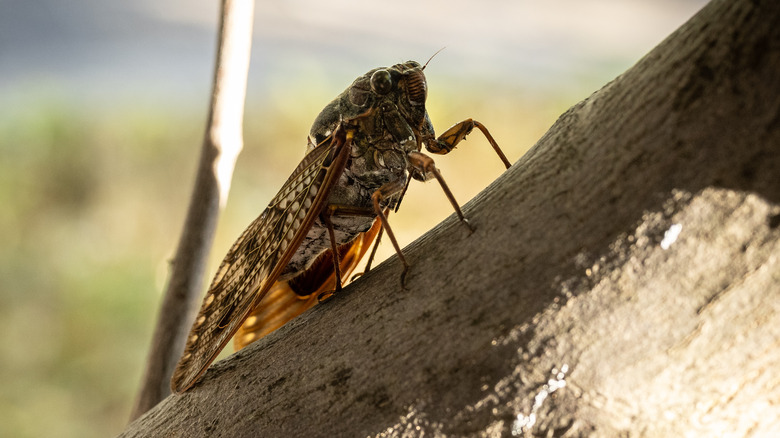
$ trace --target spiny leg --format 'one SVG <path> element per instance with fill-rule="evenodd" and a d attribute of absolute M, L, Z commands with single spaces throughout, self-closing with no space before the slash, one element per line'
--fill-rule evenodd
<path fill-rule="evenodd" d="M 472 119 L 468 119 L 454 125 L 442 134 L 435 141 L 430 141 L 426 143 L 426 148 L 431 152 L 437 154 L 446 154 L 450 152 L 476 127 L 483 133 L 507 169 L 512 166 L 497 143 L 484 125 L 479 122 Z"/>
<path fill-rule="evenodd" d="M 370 270 L 378 248 L 382 236 L 384 231 L 384 226 L 379 231 L 375 240 L 375 242 L 364 269 L 364 273 L 368 273 Z M 386 213 L 389 214 L 389 211 Z"/>
<path fill-rule="evenodd" d="M 334 232 L 333 225 L 330 219 L 332 212 L 330 209 L 326 208 L 324 212 L 320 216 L 327 228 L 331 244 L 331 249 L 334 268 L 334 274 L 336 283 L 334 292 L 324 292 L 318 296 L 318 301 L 323 302 L 331 298 L 336 293 L 342 290 L 341 270 L 340 266 L 341 262 Z"/>
<path fill-rule="evenodd" d="M 403 190 L 406 180 L 399 179 L 384 184 L 372 194 L 372 200 L 374 208 L 374 212 L 382 223 L 383 228 L 386 232 L 403 266 L 403 271 L 401 275 L 401 285 L 405 290 L 405 281 L 406 275 L 409 269 L 409 266 L 402 252 L 395 236 L 390 226 L 383 208 L 380 203 L 389 197 Z"/>
<path fill-rule="evenodd" d="M 407 154 L 411 164 L 425 176 L 431 174 L 436 178 L 454 209 L 460 220 L 468 227 L 471 232 L 474 232 L 474 228 L 465 217 L 462 212 L 459 205 L 455 199 L 454 196 L 439 171 L 435 166 L 434 160 L 421 152 L 412 151 Z"/>
<path fill-rule="evenodd" d="M 380 227 L 380 228 L 373 243 L 372 249 L 370 253 L 365 266 L 363 272 L 356 273 L 351 277 L 350 281 L 353 281 L 369 272 L 371 268 L 374 259 L 384 231 L 384 227 Z M 384 214 L 388 215 L 390 210 L 386 209 Z"/>
<path fill-rule="evenodd" d="M 338 256 L 338 247 L 335 241 L 335 236 L 332 232 L 332 223 L 329 219 L 334 216 L 359 216 L 376 218 L 377 216 L 373 207 L 360 207 L 334 204 L 330 204 L 322 214 L 323 223 L 327 226 L 331 242 L 332 250 Z M 372 262 L 376 254 L 379 242 L 384 231 L 385 224 L 380 220 L 380 226 L 375 238 L 372 237 L 369 241 L 374 240 L 373 247 L 367 263 L 364 272 L 353 275 L 352 280 L 362 275 L 370 270 Z M 337 272 L 341 264 L 341 260 L 334 260 L 334 263 L 338 262 L 340 265 L 335 267 L 334 271 Z M 384 208 L 385 217 L 389 212 L 389 208 Z M 390 193 L 387 197 L 394 193 Z"/>

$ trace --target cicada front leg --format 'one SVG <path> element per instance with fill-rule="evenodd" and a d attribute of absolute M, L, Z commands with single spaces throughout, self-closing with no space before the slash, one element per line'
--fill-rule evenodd
<path fill-rule="evenodd" d="M 444 179 L 439 171 L 435 166 L 434 160 L 430 157 L 420 152 L 412 151 L 407 154 L 409 161 L 414 168 L 427 180 L 429 175 L 433 175 L 439 183 L 447 198 L 453 207 L 461 222 L 469 228 L 470 232 L 474 231 L 473 227 L 465 217 L 459 205 Z"/>
<path fill-rule="evenodd" d="M 500 158 L 507 169 L 512 166 L 509 161 L 485 126 L 479 122 L 472 119 L 468 119 L 456 124 L 450 128 L 433 141 L 429 141 L 426 145 L 427 150 L 436 154 L 446 154 L 450 152 L 476 127 L 483 133 Z"/>
<path fill-rule="evenodd" d="M 438 154 L 446 154 L 452 151 L 474 128 L 478 128 L 485 136 L 506 167 L 509 168 L 511 165 L 503 152 L 485 126 L 479 122 L 472 119 L 467 119 L 451 127 L 436 139 L 430 138 L 425 142 L 426 147 L 430 152 Z M 462 223 L 468 227 L 470 231 L 474 232 L 474 228 L 465 217 L 461 210 L 459 205 L 442 176 L 436 167 L 433 159 L 419 152 L 413 151 L 407 154 L 410 163 L 425 181 L 432 176 L 436 178 L 448 199 Z"/>

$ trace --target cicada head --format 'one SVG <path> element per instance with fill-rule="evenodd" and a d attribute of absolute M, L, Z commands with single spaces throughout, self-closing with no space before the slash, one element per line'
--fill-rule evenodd
<path fill-rule="evenodd" d="M 372 111 L 389 104 L 398 109 L 408 125 L 418 130 L 422 128 L 426 120 L 427 81 L 423 72 L 424 67 L 414 60 L 392 66 L 373 69 L 355 80 L 349 88 L 322 110 L 313 125 L 310 134 L 315 146 L 326 139 L 340 121 L 356 119 L 370 115 Z"/>
<path fill-rule="evenodd" d="M 378 69 L 371 75 L 371 82 L 372 90 L 379 96 L 383 96 L 394 104 L 404 116 L 410 126 L 419 129 L 425 120 L 426 109 L 425 104 L 427 97 L 427 82 L 421 65 L 415 61 L 409 61 L 402 64 L 398 64 L 386 69 Z"/>

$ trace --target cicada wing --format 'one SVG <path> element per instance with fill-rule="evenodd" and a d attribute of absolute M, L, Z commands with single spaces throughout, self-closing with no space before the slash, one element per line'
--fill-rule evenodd
<path fill-rule="evenodd" d="M 306 272 L 288 281 L 277 281 L 263 299 L 259 301 L 234 337 L 234 348 L 239 350 L 274 331 L 317 304 L 320 294 L 333 291 L 336 284 L 332 253 L 328 251 L 320 256 Z M 349 277 L 371 245 L 381 228 L 381 222 L 377 219 L 368 231 L 358 234 L 353 240 L 339 247 L 340 267 L 343 281 Z"/>
<path fill-rule="evenodd" d="M 343 171 L 349 156 L 351 136 L 337 128 L 329 141 L 323 143 L 306 155 L 268 207 L 244 232 L 234 244 L 221 264 L 211 284 L 187 339 L 184 352 L 175 369 L 171 382 L 171 389 L 180 394 L 196 382 L 239 328 L 254 307 L 269 290 L 289 262 L 325 205 L 329 193 Z"/>

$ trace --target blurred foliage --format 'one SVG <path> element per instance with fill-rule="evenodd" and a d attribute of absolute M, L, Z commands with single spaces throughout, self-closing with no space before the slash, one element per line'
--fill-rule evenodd
<path fill-rule="evenodd" d="M 0 425 L 0 436 L 51 436 L 82 437 L 111 435 L 125 421 L 129 402 L 144 357 L 159 289 L 154 280 L 171 244 L 186 188 L 176 184 L 194 163 L 186 148 L 198 138 L 194 122 L 178 121 L 192 133 L 174 129 L 176 118 L 169 114 L 155 114 L 147 108 L 130 108 L 116 113 L 81 113 L 58 101 L 39 101 L 5 111 L 0 119 L 0 195 L 0 241 L 0 328 L 5 334 L 0 353 L 3 386 L 0 402 L 4 420 Z"/>
<path fill-rule="evenodd" d="M 0 413 L 0 436 L 29 437 L 98 437 L 115 435 L 124 427 L 141 374 L 156 312 L 186 207 L 205 120 L 206 104 L 192 105 L 125 103 L 108 108 L 82 108 L 67 101 L 47 98 L 8 107 L 0 112 L 0 269 L 0 329 L 4 334 L 0 352 Z M 326 91 L 298 89 L 291 95 L 271 96 L 263 107 L 247 107 L 246 146 L 239 160 L 229 204 L 221 221 L 213 253 L 211 271 L 237 235 L 263 208 L 301 158 L 309 125 L 325 102 Z M 513 162 L 518 159 L 566 107 L 557 102 L 534 101 L 518 89 L 486 96 L 477 86 L 466 91 L 436 86 L 429 96 L 429 111 L 438 132 L 469 116 L 486 123 Z M 436 161 L 462 204 L 502 173 L 502 165 L 476 132 L 451 155 Z M 400 212 L 391 219 L 404 246 L 453 211 L 434 182 L 411 188 Z M 393 251 L 385 244 L 385 257 Z"/>

